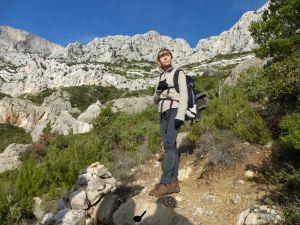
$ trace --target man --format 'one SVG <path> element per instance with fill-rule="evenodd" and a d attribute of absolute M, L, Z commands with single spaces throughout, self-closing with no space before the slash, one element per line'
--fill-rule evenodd
<path fill-rule="evenodd" d="M 172 65 L 173 56 L 171 50 L 164 48 L 158 52 L 157 58 L 157 62 L 160 66 L 161 76 L 159 76 L 156 86 L 154 96 L 154 101 L 158 106 L 158 111 L 160 114 L 160 132 L 163 139 L 164 151 L 163 168 L 163 172 L 161 176 L 160 181 L 148 194 L 157 197 L 167 194 L 180 191 L 178 176 L 178 170 L 180 155 L 176 147 L 176 141 L 179 129 L 184 123 L 185 115 L 188 104 L 188 94 L 187 90 L 186 77 L 183 71 L 179 71 L 178 79 L 179 93 L 174 89 L 173 77 L 176 70 Z"/>

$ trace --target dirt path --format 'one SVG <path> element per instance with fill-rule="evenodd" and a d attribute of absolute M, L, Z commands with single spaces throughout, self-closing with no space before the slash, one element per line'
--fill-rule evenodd
<path fill-rule="evenodd" d="M 169 194 L 158 199 L 149 195 L 149 191 L 153 188 L 154 184 L 158 182 L 161 174 L 161 164 L 158 160 L 158 157 L 154 157 L 143 164 L 132 169 L 130 173 L 134 179 L 126 185 L 132 188 L 131 196 L 135 199 L 146 199 L 155 202 L 162 202 L 169 207 L 173 207 L 176 212 L 184 216 L 197 225 L 233 225 L 237 223 L 237 216 L 246 209 L 256 204 L 269 193 L 266 185 L 256 182 L 255 176 L 251 179 L 246 177 L 245 171 L 250 169 L 255 173 L 255 168 L 261 167 L 270 156 L 271 150 L 265 147 L 259 146 L 254 146 L 247 143 L 240 143 L 238 147 L 246 151 L 248 156 L 242 161 L 238 163 L 235 168 L 224 169 L 215 171 L 209 175 L 209 179 L 199 178 L 205 161 L 205 157 L 199 163 L 195 164 L 196 154 L 182 154 L 180 161 L 179 170 L 183 170 L 189 167 L 192 171 L 188 177 L 180 182 L 181 191 L 178 193 Z M 140 187 L 139 189 L 134 187 Z"/>

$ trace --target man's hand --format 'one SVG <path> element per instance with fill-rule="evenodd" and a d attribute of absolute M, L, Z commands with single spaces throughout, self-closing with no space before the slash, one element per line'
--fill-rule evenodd
<path fill-rule="evenodd" d="M 164 81 L 160 81 L 157 87 L 157 90 L 162 91 L 168 88 L 168 84 L 167 84 L 166 80 L 162 80 Z"/>
<path fill-rule="evenodd" d="M 180 129 L 180 128 L 184 123 L 184 121 L 177 119 L 175 119 L 175 128 L 176 130 Z"/>
<path fill-rule="evenodd" d="M 159 103 L 159 97 L 156 93 L 153 98 L 154 103 L 157 104 Z"/>

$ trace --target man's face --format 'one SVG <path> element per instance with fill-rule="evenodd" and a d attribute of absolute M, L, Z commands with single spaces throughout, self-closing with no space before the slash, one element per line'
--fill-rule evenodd
<path fill-rule="evenodd" d="M 165 53 L 167 54 L 162 54 L 164 55 L 160 56 L 159 61 L 160 65 L 164 67 L 169 66 L 170 66 L 172 61 L 172 57 L 169 53 Z"/>

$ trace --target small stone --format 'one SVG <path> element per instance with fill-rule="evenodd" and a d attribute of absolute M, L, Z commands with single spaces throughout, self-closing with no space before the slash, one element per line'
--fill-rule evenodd
<path fill-rule="evenodd" d="M 79 190 L 71 193 L 69 199 L 70 197 L 70 204 L 72 209 L 87 209 L 88 207 L 86 192 L 83 190 Z"/>
<path fill-rule="evenodd" d="M 85 185 L 89 182 L 92 177 L 93 176 L 89 173 L 84 173 L 86 174 L 80 174 L 78 177 L 77 183 L 80 185 Z"/>
<path fill-rule="evenodd" d="M 92 206 L 98 203 L 101 198 L 104 194 L 102 191 L 87 191 L 87 198 L 90 203 Z"/>
<path fill-rule="evenodd" d="M 97 171 L 96 167 L 91 167 L 87 168 L 87 173 L 91 174 L 92 175 L 96 175 Z"/>
<path fill-rule="evenodd" d="M 201 215 L 205 212 L 204 211 L 201 207 L 197 207 L 194 212 L 193 214 L 194 216 L 198 214 Z"/>
<path fill-rule="evenodd" d="M 180 202 L 184 199 L 183 198 L 182 196 L 175 196 L 175 200 Z"/>
<path fill-rule="evenodd" d="M 184 168 L 179 170 L 178 175 L 178 180 L 181 181 L 185 180 L 185 179 L 189 178 L 190 174 L 192 173 L 192 169 L 190 167 L 186 167 Z"/>
<path fill-rule="evenodd" d="M 94 220 L 92 218 L 88 218 L 85 222 L 85 225 L 94 225 Z"/>
<path fill-rule="evenodd" d="M 43 218 L 41 222 L 42 225 L 50 225 L 54 223 L 55 222 L 54 218 L 54 214 L 52 213 L 47 213 Z"/>
<path fill-rule="evenodd" d="M 107 183 L 105 188 L 102 192 L 105 194 L 108 194 L 113 188 L 113 186 L 111 184 Z"/>
<path fill-rule="evenodd" d="M 245 184 L 245 181 L 243 180 L 239 180 L 238 183 L 241 184 Z"/>
<path fill-rule="evenodd" d="M 234 195 L 230 197 L 232 198 L 230 199 L 233 204 L 237 204 L 241 201 L 241 197 L 237 194 L 232 194 Z"/>
<path fill-rule="evenodd" d="M 96 175 L 100 177 L 101 177 L 107 173 L 108 172 L 106 168 L 105 169 L 104 165 L 98 165 L 96 171 Z"/>
<path fill-rule="evenodd" d="M 111 177 L 112 178 L 103 179 L 104 182 L 107 183 L 111 184 L 112 186 L 116 186 L 116 182 L 115 178 Z M 141 181 L 138 181 L 138 183 L 141 183 Z"/>
<path fill-rule="evenodd" d="M 91 164 L 90 167 L 96 167 L 100 165 L 100 163 L 99 162 L 95 162 Z"/>
<path fill-rule="evenodd" d="M 248 169 L 245 173 L 245 176 L 250 179 L 254 177 L 254 175 L 255 175 L 253 171 L 249 170 Z"/>
<path fill-rule="evenodd" d="M 203 194 L 203 200 L 205 200 L 206 202 L 215 203 L 220 201 L 217 201 L 217 196 L 212 193 L 206 192 L 208 193 Z"/>
<path fill-rule="evenodd" d="M 105 187 L 106 184 L 105 181 L 98 177 L 93 177 L 88 183 L 87 187 L 87 191 L 102 191 Z"/>

